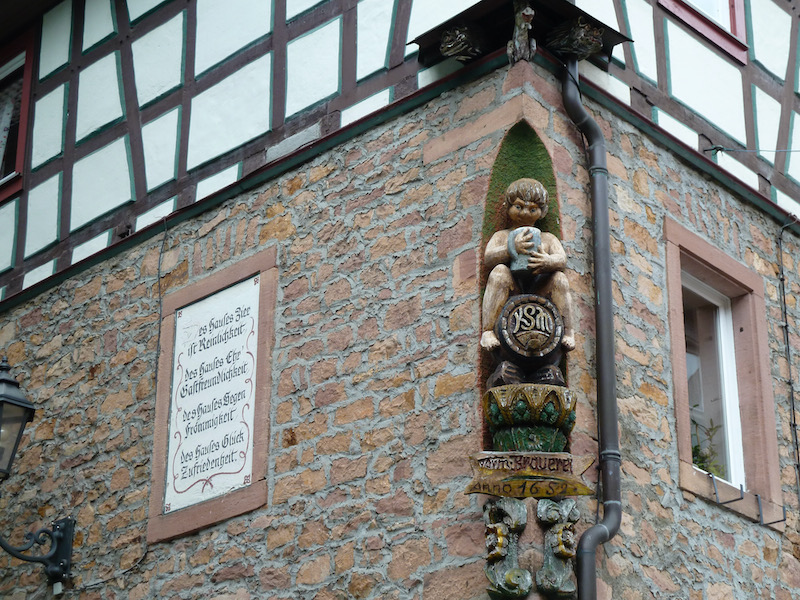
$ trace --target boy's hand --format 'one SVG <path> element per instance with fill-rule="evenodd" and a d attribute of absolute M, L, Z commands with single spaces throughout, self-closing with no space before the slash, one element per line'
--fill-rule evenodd
<path fill-rule="evenodd" d="M 533 236 L 533 231 L 527 230 L 515 236 L 514 241 L 514 245 L 518 254 L 522 254 L 531 255 L 535 252 L 534 243 L 532 240 Z"/>
<path fill-rule="evenodd" d="M 533 251 L 534 252 L 529 252 L 530 256 L 528 263 L 529 270 L 535 274 L 552 271 L 555 270 L 554 260 L 551 255 L 543 252 Z"/>

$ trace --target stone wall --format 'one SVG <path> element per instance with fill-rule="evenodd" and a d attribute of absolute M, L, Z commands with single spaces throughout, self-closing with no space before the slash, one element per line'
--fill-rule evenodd
<path fill-rule="evenodd" d="M 479 311 L 478 266 L 484 203 L 494 157 L 507 129 L 524 117 L 546 143 L 556 170 L 564 245 L 569 253 L 579 346 L 569 357 L 569 382 L 579 399 L 573 453 L 596 453 L 591 220 L 582 140 L 561 109 L 560 84 L 545 70 L 522 63 L 445 94 L 318 157 L 299 168 L 99 264 L 0 316 L 0 343 L 26 393 L 39 407 L 0 501 L 5 531 L 16 541 L 33 526 L 70 514 L 77 519 L 72 589 L 66 595 L 81 598 L 384 598 L 401 600 L 485 598 L 482 496 L 462 494 L 470 477 L 466 456 L 482 449 L 477 350 Z M 800 544 L 788 409 L 788 371 L 781 335 L 775 240 L 780 226 L 716 185 L 607 110 L 590 104 L 608 139 L 623 482 L 623 523 L 619 535 L 598 552 L 600 598 L 789 598 L 800 585 Z M 176 540 L 145 546 L 150 484 L 160 297 L 272 245 L 277 248 L 279 275 L 272 371 L 267 506 Z M 764 276 L 783 489 L 789 520 L 782 534 L 679 490 L 666 294 L 663 219 L 669 216 Z M 0 595 L 15 599 L 48 596 L 41 567 L 0 557 Z M 800 323 L 797 238 L 788 233 L 785 250 L 791 331 Z M 532 517 L 522 541 L 522 566 L 539 568 L 541 535 Z M 596 502 L 583 497 L 580 532 L 594 521 Z M 794 333 L 794 374 L 800 372 L 800 341 Z"/>

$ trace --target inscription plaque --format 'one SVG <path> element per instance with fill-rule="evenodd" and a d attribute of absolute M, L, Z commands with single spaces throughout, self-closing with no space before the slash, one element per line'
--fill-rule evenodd
<path fill-rule="evenodd" d="M 567 453 L 543 452 L 482 452 L 470 457 L 473 470 L 473 479 L 467 487 L 465 494 L 481 493 L 504 497 L 519 498 L 529 497 L 548 498 L 576 495 L 592 495 L 595 491 L 582 481 L 581 476 L 593 463 L 595 459 L 592 455 L 577 456 Z"/>
<path fill-rule="evenodd" d="M 256 387 L 255 367 L 257 359 L 259 300 L 259 275 L 240 282 L 176 311 L 169 435 L 164 503 L 164 514 L 188 507 L 245 486 L 251 483 L 253 456 L 254 395 Z"/>

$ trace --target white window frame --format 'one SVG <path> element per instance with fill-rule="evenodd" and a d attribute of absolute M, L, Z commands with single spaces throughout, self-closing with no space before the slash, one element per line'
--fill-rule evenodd
<path fill-rule="evenodd" d="M 724 428 L 727 456 L 728 477 L 723 479 L 737 487 L 746 485 L 738 386 L 737 379 L 733 319 L 730 298 L 683 270 L 681 276 L 682 287 L 696 294 L 717 307 L 716 327 L 718 346 L 719 371 L 723 406 Z M 706 472 L 696 466 L 697 470 Z"/>

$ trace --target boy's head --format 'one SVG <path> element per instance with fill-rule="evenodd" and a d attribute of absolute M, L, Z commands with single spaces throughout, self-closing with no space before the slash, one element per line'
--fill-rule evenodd
<path fill-rule="evenodd" d="M 504 202 L 509 219 L 513 225 L 518 226 L 534 224 L 546 215 L 549 207 L 547 191 L 543 184 L 537 180 L 529 178 L 523 178 L 510 183 L 504 195 Z"/>

